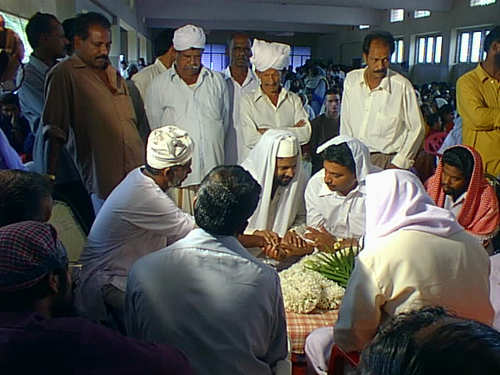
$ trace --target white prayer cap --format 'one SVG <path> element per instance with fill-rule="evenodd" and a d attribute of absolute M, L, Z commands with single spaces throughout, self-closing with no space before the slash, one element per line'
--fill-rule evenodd
<path fill-rule="evenodd" d="M 270 43 L 262 40 L 254 39 L 252 50 L 252 56 L 250 60 L 257 70 L 261 72 L 271 69 L 282 70 L 290 64 L 290 55 L 291 49 L 289 45 L 274 42 Z"/>
<path fill-rule="evenodd" d="M 182 51 L 187 50 L 191 48 L 204 49 L 205 47 L 206 37 L 204 32 L 202 28 L 189 24 L 178 29 L 174 32 L 173 43 L 175 51 Z"/>
<path fill-rule="evenodd" d="M 168 126 L 158 128 L 152 131 L 148 138 L 146 156 L 147 164 L 151 167 L 157 169 L 162 169 L 173 166 L 186 164 L 192 157 L 193 149 L 193 142 L 191 137 L 185 131 L 174 126 Z"/>
<path fill-rule="evenodd" d="M 438 109 L 447 104 L 448 104 L 448 101 L 446 99 L 442 98 L 435 98 L 435 99 Z"/>
<path fill-rule="evenodd" d="M 278 146 L 277 157 L 282 158 L 288 158 L 297 156 L 299 151 L 298 148 L 299 148 L 299 144 L 296 137 L 292 135 L 289 135 L 282 139 L 281 139 Z"/>

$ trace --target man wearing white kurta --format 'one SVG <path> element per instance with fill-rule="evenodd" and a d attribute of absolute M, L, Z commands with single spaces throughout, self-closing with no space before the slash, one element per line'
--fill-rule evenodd
<path fill-rule="evenodd" d="M 384 32 L 377 32 L 366 36 L 363 45 L 363 55 L 368 67 L 349 72 L 344 83 L 344 90 L 342 103 L 340 135 L 349 135 L 358 139 L 366 145 L 372 154 L 372 163 L 382 168 L 396 168 L 409 169 L 412 165 L 424 138 L 424 125 L 413 86 L 405 77 L 389 69 L 390 57 L 394 50 L 394 40 L 391 34 Z"/>
<path fill-rule="evenodd" d="M 149 136 L 147 150 L 147 166 L 134 169 L 126 177 L 112 192 L 106 200 L 91 229 L 88 240 L 80 259 L 82 266 L 82 275 L 76 292 L 77 302 L 84 316 L 97 321 L 107 320 L 109 311 L 114 314 L 115 323 L 120 327 L 120 319 L 123 314 L 124 295 L 128 271 L 138 258 L 162 248 L 182 238 L 194 228 L 194 219 L 178 208 L 165 192 L 171 186 L 179 185 L 189 173 L 193 146 L 191 138 L 183 131 L 171 125 L 153 131 Z"/>
<path fill-rule="evenodd" d="M 201 65 L 201 58 L 205 43 L 205 34 L 201 28 L 191 25 L 187 25 L 175 31 L 173 41 L 175 50 L 177 51 L 175 63 L 168 71 L 155 78 L 150 85 L 146 95 L 145 106 L 151 130 L 160 127 L 164 124 L 172 124 L 188 132 L 193 139 L 195 145 L 192 164 L 192 172 L 181 186 L 173 195 L 174 201 L 188 213 L 193 213 L 192 200 L 202 179 L 213 167 L 224 163 L 224 143 L 225 135 L 229 122 L 229 96 L 226 82 L 220 73 L 207 69 Z"/>
<path fill-rule="evenodd" d="M 227 131 L 225 141 L 225 164 L 229 165 L 238 164 L 242 162 L 245 156 L 245 146 L 243 141 L 242 128 L 240 117 L 240 103 L 242 96 L 251 92 L 258 88 L 259 84 L 258 78 L 250 67 L 251 45 L 251 41 L 248 35 L 243 33 L 237 33 L 232 36 L 229 44 L 227 50 L 230 59 L 229 66 L 225 69 L 224 74 L 228 87 L 231 104 L 232 120 Z"/>
<path fill-rule="evenodd" d="M 253 92 L 242 97 L 240 105 L 242 130 L 243 138 L 247 152 L 255 146 L 263 134 L 269 129 L 279 129 L 284 130 L 296 136 L 301 146 L 309 141 L 311 134 L 311 126 L 306 112 L 299 96 L 281 87 L 281 71 L 289 65 L 290 46 L 279 43 L 270 43 L 255 39 L 253 44 L 251 61 L 255 68 L 260 81 L 260 86 Z"/>
<path fill-rule="evenodd" d="M 307 337 L 305 349 L 309 362 L 317 374 L 326 374 L 331 348 L 335 343 L 346 352 L 359 351 L 372 339 L 378 327 L 390 317 L 407 310 L 430 305 L 438 305 L 455 312 L 459 316 L 491 325 L 495 316 L 489 297 L 489 280 L 490 264 L 488 255 L 481 245 L 460 226 L 451 212 L 436 206 L 416 176 L 407 171 L 390 170 L 368 175 L 366 179 L 367 196 L 366 201 L 367 226 L 364 249 L 358 256 L 341 305 L 338 318 L 334 328 L 329 327 L 316 330 Z"/>
<path fill-rule="evenodd" d="M 365 179 L 368 174 L 379 171 L 379 168 L 373 166 L 370 161 L 370 155 L 367 147 L 358 140 L 348 136 L 338 136 L 319 147 L 317 151 L 324 154 L 324 167 L 309 180 L 305 194 L 307 218 L 307 226 L 319 229 L 323 228 L 334 237 L 344 239 L 359 238 L 365 235 L 366 224 L 365 211 L 365 200 L 366 194 Z"/>

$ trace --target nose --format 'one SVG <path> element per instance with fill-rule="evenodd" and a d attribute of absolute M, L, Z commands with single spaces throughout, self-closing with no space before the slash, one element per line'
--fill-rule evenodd
<path fill-rule="evenodd" d="M 285 173 L 286 176 L 290 178 L 294 178 L 293 177 L 295 173 L 295 168 L 288 168 Z"/>

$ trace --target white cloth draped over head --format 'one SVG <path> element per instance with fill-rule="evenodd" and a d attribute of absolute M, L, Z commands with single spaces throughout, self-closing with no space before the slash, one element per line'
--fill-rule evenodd
<path fill-rule="evenodd" d="M 359 140 L 350 136 L 344 135 L 340 135 L 329 140 L 317 148 L 317 154 L 319 154 L 331 146 L 346 143 L 351 151 L 355 164 L 356 178 L 359 184 L 365 180 L 367 175 L 371 173 L 380 172 L 381 169 L 373 165 L 370 158 L 370 153 L 367 147 Z"/>
<path fill-rule="evenodd" d="M 270 43 L 262 40 L 254 39 L 252 47 L 252 56 L 250 59 L 251 63 L 254 65 L 256 70 L 262 72 L 272 68 L 280 71 L 289 66 L 290 64 L 290 55 L 291 49 L 289 45 L 274 42 Z"/>
<path fill-rule="evenodd" d="M 248 227 L 260 230 L 271 230 L 275 232 L 280 236 L 284 236 L 287 231 L 294 221 L 300 206 L 296 203 L 301 200 L 307 181 L 305 174 L 302 170 L 300 146 L 295 136 L 288 132 L 276 130 L 268 130 L 263 135 L 259 141 L 246 158 L 241 164 L 257 181 L 262 186 L 262 192 L 258 206 L 253 214 L 249 219 Z M 276 159 L 280 146 L 280 142 L 291 138 L 295 139 L 297 154 L 297 164 L 296 173 L 285 190 L 278 205 L 274 223 L 272 228 L 266 228 L 268 221 L 274 175 L 276 163 Z"/>
<path fill-rule="evenodd" d="M 203 28 L 188 24 L 178 29 L 174 32 L 173 43 L 175 51 L 182 51 L 190 49 L 190 48 L 203 49 L 205 48 L 206 37 Z"/>
<path fill-rule="evenodd" d="M 185 131 L 174 126 L 170 125 L 155 129 L 149 134 L 147 145 L 146 156 L 147 164 L 151 167 L 157 169 L 162 169 L 178 165 L 182 165 L 186 163 L 192 158 L 193 150 L 193 140 Z"/>
<path fill-rule="evenodd" d="M 399 230 L 411 230 L 425 232 L 443 237 L 447 237 L 464 229 L 456 221 L 454 214 L 450 211 L 436 206 L 417 177 L 409 171 L 397 170 L 387 170 L 377 173 L 368 175 L 366 179 L 366 245 L 378 238 L 383 237 Z"/>

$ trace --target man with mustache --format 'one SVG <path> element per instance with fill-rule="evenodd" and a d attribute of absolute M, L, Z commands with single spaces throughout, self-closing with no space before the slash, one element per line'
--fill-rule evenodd
<path fill-rule="evenodd" d="M 389 68 L 391 57 L 394 51 L 394 38 L 389 32 L 377 31 L 366 36 L 363 42 L 363 56 L 366 63 L 366 68 L 351 71 L 346 77 L 342 102 L 342 106 L 340 134 L 347 135 L 357 138 L 365 144 L 370 150 L 372 163 L 382 168 L 395 168 L 408 169 L 414 164 L 414 160 L 424 137 L 424 124 L 412 84 L 404 77 Z"/>
<path fill-rule="evenodd" d="M 287 90 L 281 86 L 281 73 L 290 63 L 290 46 L 282 43 L 271 43 L 261 40 L 255 39 L 252 48 L 252 56 L 250 60 L 255 67 L 257 75 L 260 80 L 260 85 L 255 91 L 244 96 L 241 101 L 240 106 L 243 137 L 246 148 L 246 154 L 253 149 L 264 133 L 270 129 L 278 129 L 286 131 L 296 136 L 300 144 L 304 145 L 309 141 L 311 134 L 311 126 L 301 100 L 299 96 Z"/>
<path fill-rule="evenodd" d="M 107 18 L 98 13 L 90 12 L 78 15 L 76 19 L 75 52 L 71 57 L 56 65 L 48 74 L 46 84 L 46 98 L 42 121 L 45 136 L 48 140 L 47 174 L 50 180 L 56 180 L 60 152 L 63 146 L 67 148 L 76 165 L 91 199 L 96 214 L 109 194 L 131 170 L 144 163 L 144 147 L 136 128 L 134 111 L 125 81 L 111 65 L 108 57 L 111 46 L 111 26 Z"/>
<path fill-rule="evenodd" d="M 229 122 L 229 97 L 226 83 L 222 75 L 203 66 L 201 61 L 206 39 L 203 29 L 193 25 L 186 25 L 176 30 L 173 39 L 173 44 L 176 54 L 174 65 L 164 73 L 153 79 L 147 91 L 145 101 L 145 108 L 149 123 L 152 130 L 167 124 L 175 125 L 190 134 L 195 145 L 192 161 L 192 172 L 182 184 L 180 188 L 171 190 L 171 195 L 178 206 L 188 213 L 193 214 L 193 201 L 202 179 L 213 167 L 224 163 L 224 141 Z"/>

